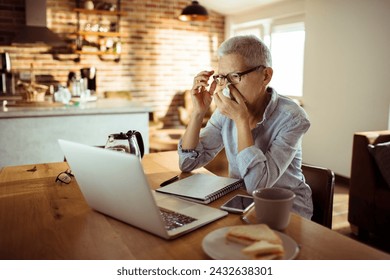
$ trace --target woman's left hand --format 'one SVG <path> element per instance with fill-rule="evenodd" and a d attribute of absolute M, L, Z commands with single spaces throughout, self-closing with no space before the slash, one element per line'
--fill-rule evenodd
<path fill-rule="evenodd" d="M 216 105 L 221 113 L 227 117 L 233 120 L 236 126 L 237 130 L 237 151 L 239 152 L 243 150 L 248 147 L 253 146 L 254 142 L 250 126 L 250 114 L 247 106 L 246 101 L 239 91 L 232 85 L 230 88 L 230 94 L 235 100 L 229 98 L 223 95 L 222 91 L 214 92 L 214 100 Z"/>
<path fill-rule="evenodd" d="M 230 87 L 230 93 L 234 99 L 234 100 L 230 98 L 223 95 L 222 91 L 214 92 L 214 101 L 217 107 L 222 114 L 236 122 L 243 121 L 249 121 L 249 113 L 246 104 L 245 100 L 242 96 L 234 87 Z"/>

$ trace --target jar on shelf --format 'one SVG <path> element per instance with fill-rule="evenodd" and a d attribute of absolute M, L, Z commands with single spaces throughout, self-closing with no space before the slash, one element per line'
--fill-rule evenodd
<path fill-rule="evenodd" d="M 84 2 L 84 8 L 88 10 L 92 10 L 94 9 L 94 5 L 93 1 L 88 0 Z"/>

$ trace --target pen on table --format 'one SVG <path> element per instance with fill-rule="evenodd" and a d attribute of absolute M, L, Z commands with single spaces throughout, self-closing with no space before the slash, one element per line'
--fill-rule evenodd
<path fill-rule="evenodd" d="M 160 184 L 160 187 L 163 187 L 179 179 L 179 175 L 177 175 L 165 181 Z"/>

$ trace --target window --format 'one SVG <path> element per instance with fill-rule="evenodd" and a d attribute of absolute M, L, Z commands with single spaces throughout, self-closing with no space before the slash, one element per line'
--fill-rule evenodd
<path fill-rule="evenodd" d="M 279 93 L 290 96 L 302 96 L 303 76 L 304 48 L 305 32 L 303 24 L 293 24 L 276 26 L 272 28 L 270 49 L 272 54 L 274 74 L 270 86 L 274 87 Z"/>
<path fill-rule="evenodd" d="M 263 40 L 269 47 L 272 55 L 274 74 L 270 86 L 274 87 L 277 92 L 281 94 L 294 97 L 298 97 L 302 96 L 303 78 L 304 52 L 305 33 L 303 21 L 294 21 L 290 23 L 288 19 L 281 22 L 274 22 L 270 20 L 257 22 L 233 25 L 232 31 L 233 36 L 237 35 L 252 34 L 257 36 Z"/>
<path fill-rule="evenodd" d="M 235 30 L 234 35 L 254 35 L 260 38 L 263 38 L 263 28 L 260 26 L 256 26 L 258 27 L 253 27 L 237 29 Z"/>

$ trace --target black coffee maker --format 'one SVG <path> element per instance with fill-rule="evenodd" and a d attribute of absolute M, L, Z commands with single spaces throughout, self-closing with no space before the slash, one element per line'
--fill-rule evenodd
<path fill-rule="evenodd" d="M 96 69 L 95 67 L 91 67 L 89 68 L 84 68 L 80 69 L 81 77 L 83 79 L 87 82 L 84 83 L 88 86 L 86 88 L 90 90 L 92 95 L 96 93 Z"/>
<path fill-rule="evenodd" d="M 5 52 L 1 53 L 0 54 L 0 95 L 11 95 L 15 94 L 15 87 L 14 78 L 11 69 L 11 62 L 10 58 L 9 53 Z"/>

